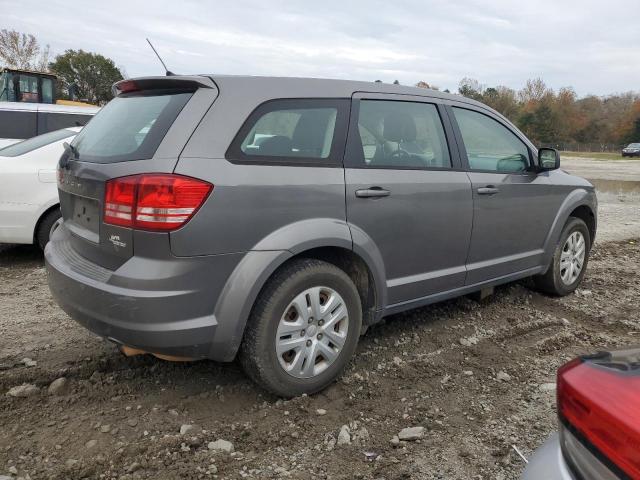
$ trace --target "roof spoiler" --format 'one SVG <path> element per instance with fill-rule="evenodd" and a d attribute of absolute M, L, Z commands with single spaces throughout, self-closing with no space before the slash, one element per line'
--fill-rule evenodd
<path fill-rule="evenodd" d="M 124 93 L 135 91 L 163 89 L 174 89 L 195 90 L 199 88 L 216 88 L 215 84 L 211 78 L 203 76 L 194 75 L 192 76 L 162 76 L 144 77 L 122 80 L 115 83 L 112 87 L 112 92 L 114 96 Z"/>

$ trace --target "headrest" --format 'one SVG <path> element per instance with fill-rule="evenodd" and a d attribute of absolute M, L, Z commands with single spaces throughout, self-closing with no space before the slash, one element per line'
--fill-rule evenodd
<path fill-rule="evenodd" d="M 401 142 L 410 142 L 416 140 L 417 134 L 415 123 L 413 119 L 409 114 L 397 112 L 393 112 L 385 115 L 384 120 L 383 136 L 385 140 L 398 143 Z"/>
<path fill-rule="evenodd" d="M 311 110 L 304 113 L 299 119 L 294 130 L 292 138 L 292 147 L 306 151 L 321 150 L 325 140 L 325 134 L 330 114 L 322 110 Z"/>

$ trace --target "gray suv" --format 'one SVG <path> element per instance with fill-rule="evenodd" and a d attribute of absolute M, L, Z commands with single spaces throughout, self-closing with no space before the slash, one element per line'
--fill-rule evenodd
<path fill-rule="evenodd" d="M 596 229 L 596 199 L 592 185 L 559 169 L 559 156 L 554 149 L 537 149 L 506 118 L 478 102 L 441 92 L 376 83 L 310 79 L 215 76 L 169 76 L 124 80 L 113 86 L 116 96 L 76 137 L 60 160 L 58 183 L 63 220 L 45 251 L 50 288 L 62 308 L 82 325 L 122 347 L 159 355 L 231 361 L 238 355 L 248 375 L 268 390 L 284 397 L 320 391 L 339 375 L 353 354 L 361 332 L 385 316 L 534 275 L 537 287 L 555 296 L 571 293 L 582 280 Z"/>

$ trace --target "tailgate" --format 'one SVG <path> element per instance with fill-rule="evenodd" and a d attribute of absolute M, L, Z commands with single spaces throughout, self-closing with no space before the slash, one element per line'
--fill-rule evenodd
<path fill-rule="evenodd" d="M 147 236 L 168 243 L 168 233 L 139 232 L 132 229 L 104 223 L 103 218 L 106 181 L 116 178 L 143 173 L 172 173 L 181 152 L 192 133 L 217 97 L 215 85 L 207 77 L 202 77 L 202 83 L 194 83 L 193 77 L 156 77 L 122 82 L 115 86 L 124 84 L 125 93 L 120 93 L 96 115 L 74 140 L 59 162 L 58 187 L 64 225 L 71 233 L 71 247 L 82 256 L 103 267 L 114 270 L 134 254 L 135 239 Z"/>

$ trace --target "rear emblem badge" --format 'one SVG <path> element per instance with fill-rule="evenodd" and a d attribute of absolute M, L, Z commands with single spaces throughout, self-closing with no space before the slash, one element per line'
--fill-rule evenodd
<path fill-rule="evenodd" d="M 121 241 L 119 235 L 112 234 L 114 235 L 110 235 L 109 240 L 115 247 L 126 247 L 126 243 Z"/>

